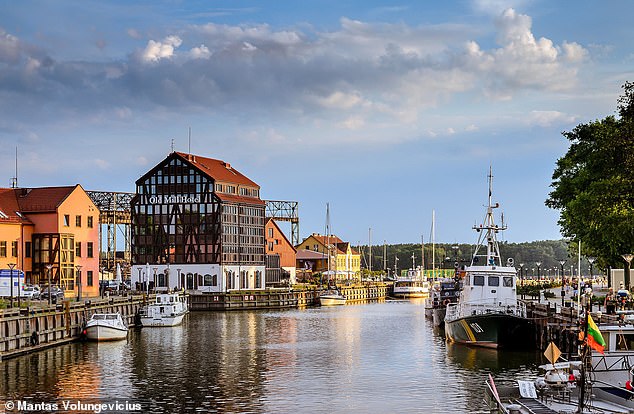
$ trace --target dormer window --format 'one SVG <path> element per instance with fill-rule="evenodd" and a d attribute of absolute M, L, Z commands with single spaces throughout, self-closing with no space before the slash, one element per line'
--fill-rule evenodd
<path fill-rule="evenodd" d="M 4 213 L 4 212 L 0 210 L 0 218 L 1 218 L 5 219 L 9 217 Z"/>

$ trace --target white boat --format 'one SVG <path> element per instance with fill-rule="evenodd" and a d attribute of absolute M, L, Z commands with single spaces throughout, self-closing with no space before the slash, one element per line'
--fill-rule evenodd
<path fill-rule="evenodd" d="M 393 290 L 393 296 L 400 298 L 423 298 L 429 296 L 430 288 L 429 282 L 423 279 L 422 273 L 423 273 L 422 269 L 419 267 L 415 269 L 409 269 L 407 277 L 399 277 L 395 280 Z"/>
<path fill-rule="evenodd" d="M 175 326 L 181 324 L 185 315 L 188 311 L 187 299 L 184 295 L 176 293 L 162 293 L 156 295 L 154 303 L 148 304 L 140 310 L 140 317 L 141 325 L 145 327 L 156 326 L 156 327 L 171 326 Z"/>
<path fill-rule="evenodd" d="M 345 295 L 344 295 L 337 289 L 330 289 L 322 292 L 319 296 L 319 302 L 321 306 L 330 306 L 345 305 L 347 300 Z"/>
<path fill-rule="evenodd" d="M 120 340 L 126 338 L 128 333 L 128 328 L 124 322 L 120 313 L 95 313 L 86 324 L 83 331 L 84 335 L 87 339 L 98 341 Z"/>

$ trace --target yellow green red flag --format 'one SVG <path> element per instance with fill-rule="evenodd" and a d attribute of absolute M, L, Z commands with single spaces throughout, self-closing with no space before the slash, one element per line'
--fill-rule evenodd
<path fill-rule="evenodd" d="M 601 333 L 598 327 L 593 320 L 590 314 L 588 314 L 588 333 L 587 337 L 588 345 L 592 348 L 603 354 L 604 352 L 605 342 Z"/>

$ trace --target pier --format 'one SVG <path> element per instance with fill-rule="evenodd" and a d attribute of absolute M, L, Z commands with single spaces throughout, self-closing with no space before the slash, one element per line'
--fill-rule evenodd
<path fill-rule="evenodd" d="M 83 326 L 93 312 L 111 313 L 120 312 L 128 326 L 133 326 L 135 316 L 140 308 L 144 303 L 144 297 L 139 295 L 124 297 L 113 297 L 105 299 L 88 300 L 84 302 L 72 302 L 66 301 L 61 304 L 56 305 L 19 309 L 15 308 L 0 311 L 0 360 L 6 359 L 77 340 L 81 335 Z"/>

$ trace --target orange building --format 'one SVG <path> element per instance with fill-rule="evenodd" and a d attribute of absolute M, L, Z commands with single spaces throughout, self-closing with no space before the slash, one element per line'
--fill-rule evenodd
<path fill-rule="evenodd" d="M 291 284 L 296 284 L 296 250 L 281 230 L 275 221 L 271 218 L 267 218 L 265 225 L 267 265 L 266 272 L 267 283 L 276 284 L 287 278 L 283 273 L 286 273 Z"/>
<path fill-rule="evenodd" d="M 7 269 L 9 263 L 15 263 L 17 268 L 25 273 L 27 283 L 46 285 L 50 275 L 51 283 L 64 289 L 67 297 L 77 296 L 81 288 L 82 297 L 99 296 L 99 211 L 88 195 L 80 185 L 60 187 L 26 188 L 0 189 L 0 269 Z M 50 274 L 46 265 L 51 265 Z"/>

